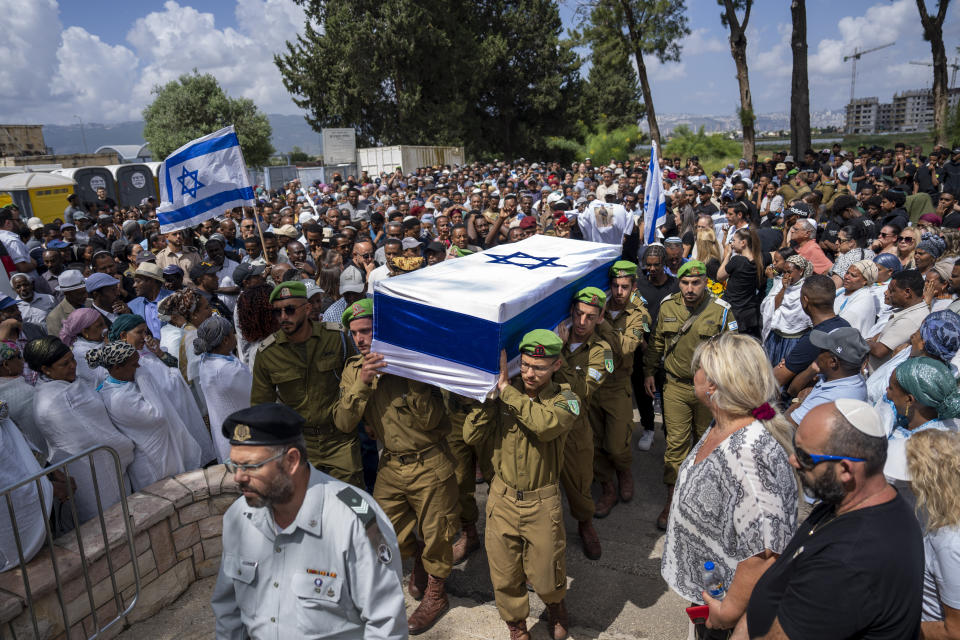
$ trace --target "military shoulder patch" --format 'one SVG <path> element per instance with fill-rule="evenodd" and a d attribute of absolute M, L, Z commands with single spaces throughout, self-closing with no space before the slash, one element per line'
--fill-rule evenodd
<path fill-rule="evenodd" d="M 604 366 L 608 373 L 613 373 L 614 369 L 614 365 L 613 352 L 610 350 L 604 350 Z"/>
<path fill-rule="evenodd" d="M 646 332 L 650 331 L 648 327 L 644 322 L 644 331 L 634 328 L 632 330 L 633 335 L 638 339 L 642 339 L 645 331 Z"/>
<path fill-rule="evenodd" d="M 264 339 L 260 344 L 257 349 L 258 353 L 262 351 L 270 346 L 275 343 L 276 339 L 275 335 L 271 334 Z"/>
<path fill-rule="evenodd" d="M 731 321 L 730 323 L 729 321 L 727 328 L 731 331 L 737 331 L 738 329 L 738 325 L 737 321 Z"/>
<path fill-rule="evenodd" d="M 566 410 L 575 416 L 579 415 L 580 411 L 579 399 L 577 397 L 574 393 L 568 390 L 562 390 L 560 395 L 563 397 L 555 402 L 556 407 Z"/>
<path fill-rule="evenodd" d="M 344 328 L 342 324 L 338 322 L 324 322 L 323 324 L 325 329 L 338 332 L 342 332 Z"/>
<path fill-rule="evenodd" d="M 588 375 L 592 378 L 598 382 L 600 382 L 602 378 L 602 373 L 594 368 L 590 367 L 587 371 Z"/>
<path fill-rule="evenodd" d="M 713 302 L 729 310 L 731 308 L 729 303 L 726 301 L 720 298 L 713 298 Z"/>

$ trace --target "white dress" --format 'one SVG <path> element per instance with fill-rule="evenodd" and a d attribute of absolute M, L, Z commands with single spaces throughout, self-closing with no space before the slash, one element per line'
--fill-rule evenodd
<path fill-rule="evenodd" d="M 784 334 L 791 335 L 801 333 L 812 326 L 810 318 L 802 309 L 800 298 L 802 281 L 787 288 L 779 307 L 775 307 L 775 300 L 776 296 L 782 288 L 782 280 L 777 278 L 766 297 L 761 301 L 762 329 L 762 338 L 765 342 L 770 332 L 775 329 Z"/>
<path fill-rule="evenodd" d="M 190 434 L 186 427 L 169 404 L 153 402 L 142 393 L 136 382 L 125 382 L 107 376 L 99 391 L 111 419 L 119 431 L 129 437 L 135 445 L 134 458 L 128 469 L 133 491 L 138 491 L 163 478 L 200 467 L 201 448 Z"/>
<path fill-rule="evenodd" d="M 42 459 L 47 459 L 49 454 L 46 441 L 41 432 L 37 428 L 34 417 L 34 402 L 36 391 L 34 386 L 30 384 L 21 376 L 0 379 L 0 401 L 6 402 L 9 409 L 9 417 L 17 425 L 31 447 L 42 455 Z M 0 502 L 0 509 L 2 509 L 2 502 Z"/>
<path fill-rule="evenodd" d="M 108 446 L 120 456 L 121 472 L 125 473 L 134 456 L 134 444 L 128 437 L 118 431 L 110 419 L 102 400 L 95 390 L 77 380 L 72 383 L 40 376 L 37 383 L 34 407 L 34 416 L 37 427 L 47 441 L 50 453 L 50 462 L 57 463 L 94 446 Z M 76 500 L 80 524 L 97 515 L 97 506 L 95 489 L 88 459 L 84 458 L 70 465 L 67 470 L 77 483 Z M 102 506 L 105 510 L 121 499 L 121 487 L 118 481 L 112 456 L 102 450 L 93 455 Z"/>
<path fill-rule="evenodd" d="M 72 349 L 77 364 L 76 373 L 78 380 L 89 386 L 90 388 L 95 389 L 106 379 L 107 375 L 106 369 L 100 367 L 92 368 L 88 365 L 85 357 L 88 352 L 94 349 L 102 347 L 104 343 L 97 341 L 91 341 L 79 336 L 74 343 Z"/>
<path fill-rule="evenodd" d="M 41 548 L 45 540 L 45 520 L 49 517 L 53 499 L 52 485 L 45 475 L 39 480 L 39 490 L 42 497 L 43 511 L 38 496 L 38 486 L 36 482 L 32 482 L 11 492 L 10 496 L 25 561 L 29 561 Z M 34 456 L 29 445 L 16 425 L 9 418 L 0 421 L 0 486 L 7 487 L 19 482 L 41 471 L 41 467 Z M 8 508 L 4 499 L 0 514 L 0 571 L 5 571 L 19 565 L 19 557 Z"/>
<path fill-rule="evenodd" d="M 866 335 L 874 325 L 878 311 L 876 298 L 869 286 L 864 286 L 848 296 L 845 292 L 845 288 L 841 288 L 837 292 L 834 303 L 834 314 L 845 320 L 853 327 L 859 330 L 862 336 Z"/>
<path fill-rule="evenodd" d="M 221 428 L 226 418 L 235 411 L 249 407 L 252 382 L 252 375 L 249 368 L 233 356 L 226 356 L 215 354 L 204 354 L 201 359 L 199 371 L 199 383 L 207 404 L 211 433 L 219 455 L 219 462 L 229 459 L 230 443 L 222 434 Z"/>
<path fill-rule="evenodd" d="M 150 352 L 144 349 L 140 353 L 140 367 L 136 370 L 135 379 L 142 393 L 157 406 L 166 403 L 177 413 L 191 435 L 200 447 L 201 453 L 201 464 L 205 464 L 218 457 L 208 430 L 192 393 L 177 367 L 168 367 Z"/>

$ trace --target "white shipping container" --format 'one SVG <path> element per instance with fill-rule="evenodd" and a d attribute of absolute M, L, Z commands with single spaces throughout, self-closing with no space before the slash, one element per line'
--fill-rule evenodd
<path fill-rule="evenodd" d="M 444 165 L 465 164 L 464 147 L 397 145 L 385 147 L 362 148 L 357 150 L 359 167 L 361 171 L 367 171 L 370 176 L 375 177 L 385 172 L 389 173 L 400 167 L 402 172 L 406 174 L 422 167 Z"/>

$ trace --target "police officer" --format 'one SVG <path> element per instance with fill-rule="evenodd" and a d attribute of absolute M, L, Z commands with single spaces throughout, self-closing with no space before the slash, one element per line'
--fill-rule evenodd
<path fill-rule="evenodd" d="M 494 475 L 488 495 L 485 544 L 498 611 L 510 630 L 511 640 L 530 640 L 525 621 L 529 613 L 529 601 L 524 581 L 528 580 L 547 607 L 550 637 L 558 640 L 567 637 L 568 620 L 564 601 L 566 590 L 565 556 L 566 540 L 558 482 L 563 463 L 565 438 L 577 422 L 582 409 L 578 398 L 568 385 L 556 383 L 556 374 L 563 364 L 560 358 L 563 343 L 557 335 L 547 330 L 535 330 L 526 334 L 520 344 L 521 373 L 511 380 L 508 375 L 506 353 L 501 354 L 500 373 L 497 383 L 499 398 L 472 409 L 464 426 L 464 441 L 477 447 L 489 442 L 493 449 Z"/>
<path fill-rule="evenodd" d="M 223 516 L 223 548 L 219 573 L 211 602 L 216 618 L 216 636 L 219 640 L 327 638 L 333 633 L 342 637 L 399 640 L 406 637 L 401 558 L 393 530 L 384 512 L 369 495 L 327 475 L 308 464 L 302 417 L 285 405 L 269 403 L 231 413 L 221 428 L 231 447 L 227 470 L 232 473 L 244 497 L 235 501 Z"/>
<path fill-rule="evenodd" d="M 594 472 L 594 437 L 587 416 L 593 401 L 594 394 L 614 368 L 613 354 L 609 344 L 594 331 L 601 319 L 607 296 L 597 287 L 586 287 L 575 294 L 571 307 L 571 327 L 567 328 L 565 324 L 558 327 L 558 333 L 564 343 L 561 353 L 564 364 L 557 373 L 558 381 L 569 385 L 580 401 L 581 407 L 577 422 L 567 438 L 561 480 L 570 505 L 571 513 L 578 522 L 578 530 L 585 555 L 590 559 L 599 559 L 602 552 L 600 541 L 592 523 L 595 510 L 591 489 Z"/>
<path fill-rule="evenodd" d="M 337 400 L 341 372 L 352 348 L 348 346 L 339 323 L 312 322 L 309 318 L 311 310 L 304 284 L 298 281 L 286 281 L 276 286 L 270 296 L 272 312 L 279 322 L 280 330 L 264 339 L 258 349 L 253 371 L 251 404 L 280 401 L 305 417 L 304 433 L 311 463 L 334 477 L 359 487 L 363 487 L 362 468 L 357 432 L 344 433 L 334 427 L 332 417 L 333 407 Z"/>
<path fill-rule="evenodd" d="M 662 361 L 667 376 L 663 394 L 663 409 L 666 438 L 666 450 L 664 456 L 664 481 L 668 488 L 668 499 L 657 520 L 657 526 L 665 530 L 679 467 L 693 446 L 691 438 L 700 439 L 713 419 L 709 409 L 698 400 L 694 392 L 691 368 L 693 354 L 698 344 L 726 330 L 737 331 L 737 323 L 728 303 L 711 295 L 706 288 L 707 283 L 706 268 L 702 261 L 692 260 L 683 264 L 677 272 L 680 292 L 669 296 L 661 304 L 652 339 L 644 358 L 645 390 L 650 397 L 654 396 L 656 388 L 654 374 Z"/>
<path fill-rule="evenodd" d="M 614 263 L 610 270 L 610 295 L 603 313 L 604 321 L 597 325 L 597 334 L 610 345 L 614 355 L 614 369 L 595 393 L 590 405 L 589 418 L 595 437 L 595 477 L 601 483 L 602 496 L 596 507 L 595 517 L 605 517 L 617 502 L 618 495 L 613 486 L 613 477 L 615 472 L 619 487 L 619 499 L 627 503 L 632 499 L 634 491 L 631 468 L 632 458 L 631 440 L 633 429 L 633 405 L 631 379 L 635 352 L 643 345 L 650 330 L 650 315 L 644 306 L 642 297 L 635 291 L 637 264 L 622 260 Z"/>
<path fill-rule="evenodd" d="M 449 607 L 444 584 L 453 567 L 453 541 L 459 529 L 458 498 L 454 461 L 446 440 L 449 424 L 439 389 L 424 383 L 380 372 L 386 364 L 381 354 L 371 352 L 373 317 L 373 301 L 366 297 L 347 307 L 341 318 L 361 353 L 348 359 L 340 385 L 340 397 L 332 413 L 336 427 L 346 433 L 353 432 L 361 420 L 384 446 L 373 495 L 390 519 L 397 534 L 401 553 L 416 560 L 408 587 L 410 594 L 421 602 L 408 621 L 409 634 L 415 635 L 427 631 Z M 422 548 L 417 542 L 417 533 L 424 539 Z"/>

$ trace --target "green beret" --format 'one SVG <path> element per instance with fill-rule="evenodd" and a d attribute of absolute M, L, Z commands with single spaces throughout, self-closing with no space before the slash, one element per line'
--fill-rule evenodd
<path fill-rule="evenodd" d="M 587 287 L 575 293 L 574 302 L 582 302 L 595 307 L 601 308 L 605 305 L 606 299 L 606 294 L 598 288 L 594 287 Z"/>
<path fill-rule="evenodd" d="M 795 168 L 787 172 L 786 177 L 791 177 L 799 173 L 799 169 Z"/>
<path fill-rule="evenodd" d="M 291 298 L 307 298 L 306 287 L 302 281 L 285 281 L 276 286 L 269 297 L 269 302 Z"/>
<path fill-rule="evenodd" d="M 637 274 L 637 266 L 635 263 L 625 260 L 619 260 L 614 263 L 610 269 L 610 276 L 614 278 L 623 277 L 635 277 Z"/>
<path fill-rule="evenodd" d="M 527 333 L 523 338 L 519 346 L 519 351 L 523 354 L 529 355 L 535 357 L 555 357 L 559 355 L 563 346 L 563 342 L 554 332 L 543 329 L 537 329 Z"/>
<path fill-rule="evenodd" d="M 698 260 L 690 260 L 685 263 L 678 269 L 677 276 L 678 279 L 686 276 L 702 276 L 706 275 L 706 267 L 704 263 Z"/>
<path fill-rule="evenodd" d="M 373 316 L 373 300 L 370 298 L 362 298 L 362 299 L 348 306 L 341 316 L 341 321 L 344 327 L 349 328 L 349 324 L 352 320 L 369 317 Z"/>

